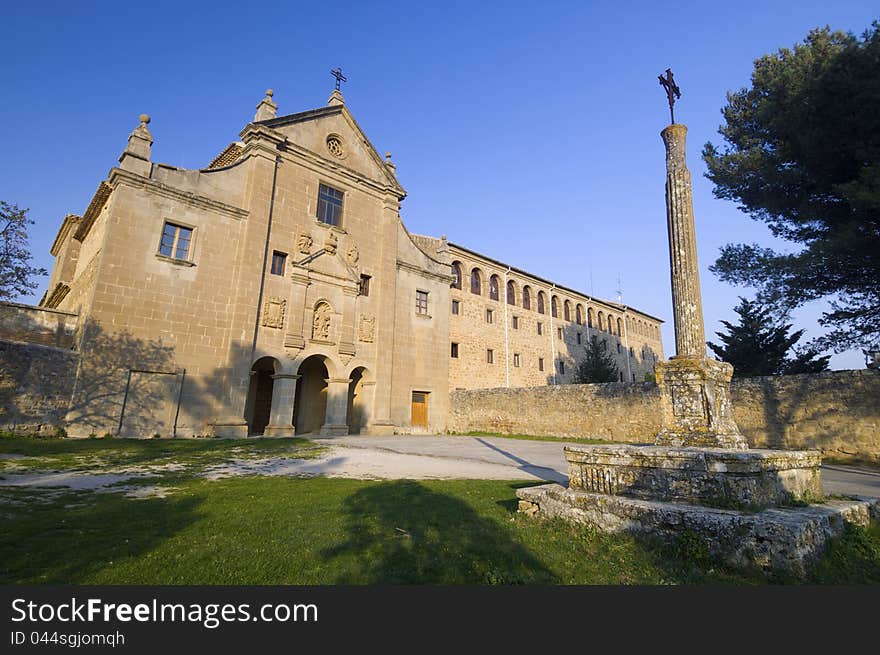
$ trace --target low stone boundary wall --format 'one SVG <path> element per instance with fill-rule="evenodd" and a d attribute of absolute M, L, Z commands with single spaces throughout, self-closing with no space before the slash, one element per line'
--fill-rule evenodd
<path fill-rule="evenodd" d="M 880 372 L 866 369 L 801 375 L 751 378 L 735 378 L 731 386 L 731 397 L 738 426 L 753 448 L 818 449 L 827 456 L 880 462 Z M 546 387 L 451 391 L 448 431 L 459 433 L 481 431 L 505 434 L 527 434 L 562 438 L 587 437 L 632 443 L 649 443 L 660 428 L 660 400 L 658 388 L 653 383 L 562 385 Z"/>
<path fill-rule="evenodd" d="M 0 302 L 0 340 L 33 343 L 61 348 L 73 348 L 78 318 L 76 313 L 9 302 Z"/>
<path fill-rule="evenodd" d="M 70 401 L 77 368 L 79 355 L 74 351 L 32 344 L 10 342 L 0 340 L 0 429 L 24 433 L 52 434 L 58 426 L 62 426 Z"/>

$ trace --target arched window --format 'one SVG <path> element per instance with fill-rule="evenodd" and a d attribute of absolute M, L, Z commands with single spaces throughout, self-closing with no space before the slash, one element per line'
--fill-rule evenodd
<path fill-rule="evenodd" d="M 623 322 L 621 318 L 617 318 L 617 333 L 619 336 L 623 336 Z"/>
<path fill-rule="evenodd" d="M 594 325 L 594 312 L 593 308 L 589 307 L 588 306 L 587 313 L 587 326 L 591 329 Z"/>
<path fill-rule="evenodd" d="M 462 271 L 460 262 L 453 262 L 452 267 L 452 272 L 453 280 L 451 284 L 451 288 L 460 289 L 462 288 Z"/>
<path fill-rule="evenodd" d="M 614 320 L 613 316 L 609 314 L 607 317 L 607 330 L 609 334 L 613 335 L 614 333 Z"/>
<path fill-rule="evenodd" d="M 545 314 L 545 305 L 544 292 L 539 290 L 537 297 L 537 310 L 539 314 Z"/>
<path fill-rule="evenodd" d="M 553 318 L 558 318 L 558 301 L 557 296 L 553 295 L 551 299 L 551 314 Z"/>
<path fill-rule="evenodd" d="M 489 298 L 492 300 L 499 300 L 499 280 L 498 276 L 493 274 L 490 278 L 489 289 Z"/>
<path fill-rule="evenodd" d="M 576 323 L 579 325 L 583 325 L 583 308 L 579 303 L 576 307 Z"/>
<path fill-rule="evenodd" d="M 598 318 L 597 329 L 600 331 L 604 330 L 604 313 L 600 310 L 598 313 Z"/>
<path fill-rule="evenodd" d="M 529 286 L 524 286 L 522 293 L 522 305 L 523 309 L 530 310 L 531 308 L 531 291 Z"/>
<path fill-rule="evenodd" d="M 480 270 L 478 268 L 474 268 L 471 273 L 471 292 L 477 295 L 481 295 L 482 291 L 482 282 Z"/>
<path fill-rule="evenodd" d="M 506 287 L 506 300 L 508 304 L 512 305 L 516 305 L 516 291 L 515 284 L 513 280 L 508 280 Z"/>
<path fill-rule="evenodd" d="M 566 299 L 563 306 L 563 310 L 564 320 L 571 321 L 571 303 Z"/>

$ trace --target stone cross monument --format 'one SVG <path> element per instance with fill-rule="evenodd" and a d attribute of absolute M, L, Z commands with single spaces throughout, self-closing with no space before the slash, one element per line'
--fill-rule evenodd
<path fill-rule="evenodd" d="M 666 201 L 676 353 L 668 362 L 659 362 L 654 369 L 662 400 L 662 427 L 654 442 L 659 445 L 709 447 L 744 449 L 748 447 L 734 420 L 729 397 L 729 384 L 734 370 L 730 364 L 707 358 L 696 246 L 691 179 L 686 163 L 685 150 L 687 129 L 685 125 L 672 123 L 660 133 L 666 148 Z"/>

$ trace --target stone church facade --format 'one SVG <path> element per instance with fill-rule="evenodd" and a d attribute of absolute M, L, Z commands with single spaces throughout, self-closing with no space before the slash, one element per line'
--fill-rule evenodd
<path fill-rule="evenodd" d="M 587 337 L 598 332 L 616 357 L 625 380 L 641 381 L 662 356 L 658 319 L 620 304 L 602 301 L 560 286 L 447 241 L 408 233 L 399 215 L 405 194 L 389 155 L 382 159 L 356 122 L 337 89 L 323 108 L 278 117 L 271 92 L 259 103 L 254 120 L 203 170 L 187 170 L 151 161 L 150 118 L 143 115 L 126 148 L 82 215 L 66 216 L 51 249 L 56 261 L 40 312 L 77 324 L 70 340 L 79 355 L 64 422 L 70 435 L 104 434 L 178 436 L 205 435 L 225 436 L 418 432 L 445 432 L 450 389 L 569 383 Z"/>

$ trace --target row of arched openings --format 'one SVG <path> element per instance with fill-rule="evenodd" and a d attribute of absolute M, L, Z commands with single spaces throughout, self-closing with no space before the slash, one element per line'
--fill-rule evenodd
<path fill-rule="evenodd" d="M 575 322 L 579 325 L 585 324 L 589 327 L 620 336 L 624 333 L 623 318 L 607 314 L 603 311 L 594 312 L 593 307 L 587 308 L 586 313 L 582 304 L 573 304 L 568 299 L 562 303 L 561 310 L 558 296 L 552 295 L 550 302 L 550 312 L 553 317 Z M 540 314 L 546 314 L 546 294 L 540 290 L 536 292 L 528 285 L 524 285 L 519 293 L 517 283 L 513 280 L 508 280 L 505 291 L 505 299 L 508 304 L 531 311 L 534 297 L 535 310 Z M 476 295 L 483 295 L 485 275 L 480 269 L 474 266 L 469 275 L 470 292 Z M 496 273 L 488 277 L 488 295 L 491 300 L 500 301 L 501 279 Z M 463 280 L 463 270 L 461 262 L 456 261 L 452 263 L 453 288 L 462 290 Z M 647 337 L 656 337 L 657 328 L 640 320 L 635 322 L 635 333 Z"/>

